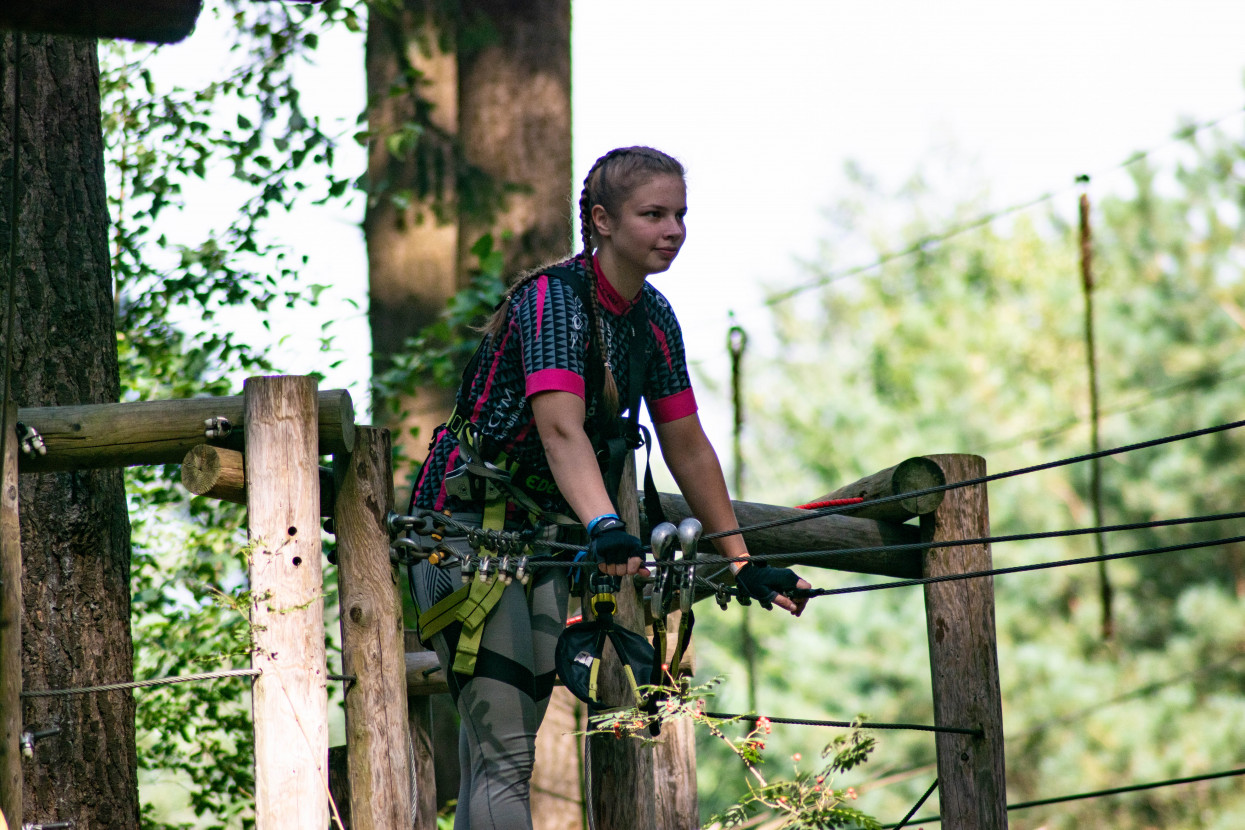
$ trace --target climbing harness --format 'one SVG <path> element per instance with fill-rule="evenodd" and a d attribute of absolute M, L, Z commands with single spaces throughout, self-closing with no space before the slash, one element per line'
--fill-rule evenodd
<path fill-rule="evenodd" d="M 464 536 L 456 538 L 457 546 L 450 542 L 445 527 L 437 527 L 428 537 L 434 544 L 427 556 L 430 565 L 442 567 L 459 566 L 462 586 L 421 613 L 418 619 L 419 635 L 424 642 L 453 623 L 461 624 L 451 671 L 465 675 L 474 675 L 485 622 L 500 600 L 505 589 L 517 579 L 526 588 L 530 583 L 530 557 L 534 555 L 532 544 L 539 545 L 538 533 L 531 540 L 502 531 L 507 501 L 500 498 L 486 503 L 484 513 L 460 515 L 460 521 L 472 522 L 478 520 L 481 526 L 467 528 Z M 544 534 L 556 533 L 556 525 L 549 525 Z M 470 553 L 461 549 L 464 539 Z M 453 515 L 446 511 L 446 519 Z"/>

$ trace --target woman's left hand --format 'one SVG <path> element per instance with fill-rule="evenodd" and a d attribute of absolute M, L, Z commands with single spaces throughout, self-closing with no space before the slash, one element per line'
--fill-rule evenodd
<path fill-rule="evenodd" d="M 735 575 L 737 585 L 747 596 L 760 602 L 767 610 L 775 604 L 796 616 L 801 614 L 808 601 L 808 597 L 791 598 L 785 594 L 793 589 L 808 589 L 812 585 L 787 568 L 769 567 L 764 561 L 749 559 Z"/>

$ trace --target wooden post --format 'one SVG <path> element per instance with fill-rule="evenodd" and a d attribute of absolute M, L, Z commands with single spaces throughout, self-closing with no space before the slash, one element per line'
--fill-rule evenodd
<path fill-rule="evenodd" d="M 695 830 L 699 825 L 695 769 L 694 734 L 690 722 L 679 722 L 663 728 L 661 744 L 646 746 L 633 739 L 619 740 L 610 736 L 591 736 L 588 762 L 592 773 L 591 805 L 598 830 Z M 644 634 L 644 613 L 631 578 L 626 577 L 619 593 L 615 623 Z M 633 533 L 641 533 L 633 457 L 628 463 L 621 483 L 618 503 L 621 516 Z M 626 681 L 612 649 L 607 649 L 602 697 L 606 701 L 625 701 L 630 695 Z"/>
<path fill-rule="evenodd" d="M 582 756 L 583 741 L 580 734 L 586 726 L 584 714 L 586 707 L 562 685 L 555 685 L 536 740 L 536 754 L 530 793 L 531 811 L 535 830 L 582 830 L 584 823 Z"/>
<path fill-rule="evenodd" d="M 988 577 L 925 585 L 925 597 L 936 725 L 982 729 L 982 736 L 940 733 L 936 737 L 940 808 L 943 826 L 966 830 L 1005 830 L 1007 823 L 1002 713 L 996 642 L 993 579 Z M 949 490 L 941 506 L 934 513 L 921 517 L 924 541 L 945 541 L 989 536 L 988 498 L 985 484 Z M 992 560 L 989 545 L 930 548 L 924 555 L 924 576 L 935 576 L 990 569 Z M 949 484 L 986 475 L 985 460 L 973 455 L 930 455 L 941 467 Z"/>
<path fill-rule="evenodd" d="M 353 830 L 381 830 L 412 827 L 410 751 L 404 736 L 408 735 L 405 665 L 401 603 L 397 588 L 397 573 L 390 560 L 387 518 L 393 507 L 393 494 L 389 432 L 380 428 L 359 427 L 353 454 L 336 458 L 334 468 L 338 494 L 335 515 L 344 674 L 354 676 L 345 693 L 346 727 Z"/>
<path fill-rule="evenodd" d="M 324 830 L 329 824 L 328 781 L 327 681 L 323 618 L 321 548 L 318 512 L 317 404 L 315 379 L 308 377 L 265 377 L 248 379 L 244 385 L 248 495 L 249 568 L 252 596 L 253 666 L 261 671 L 252 689 L 256 766 L 256 830 Z"/>
<path fill-rule="evenodd" d="M 21 827 L 23 812 L 23 786 L 20 746 L 22 726 L 20 695 L 22 683 L 21 662 L 22 587 L 21 583 L 22 571 L 20 540 L 18 490 L 18 442 L 16 433 L 17 407 L 11 404 L 5 412 L 0 412 L 0 429 L 4 430 L 3 456 L 0 460 L 0 813 L 12 819 L 14 827 Z"/>
<path fill-rule="evenodd" d="M 586 765 L 590 767 L 592 789 L 589 808 L 594 812 L 596 830 L 667 830 L 656 823 L 653 760 L 652 751 L 635 739 L 618 739 L 610 735 L 589 736 Z M 631 695 L 627 682 L 612 648 L 607 648 L 601 676 L 602 701 L 612 705 L 628 702 Z M 617 595 L 618 606 L 614 622 L 633 631 L 644 632 L 644 615 L 631 577 L 623 577 L 621 588 Z M 620 515 L 631 531 L 638 534 L 640 526 L 634 462 L 634 458 L 628 460 L 621 482 L 618 503 Z M 585 608 L 585 618 L 591 610 Z"/>

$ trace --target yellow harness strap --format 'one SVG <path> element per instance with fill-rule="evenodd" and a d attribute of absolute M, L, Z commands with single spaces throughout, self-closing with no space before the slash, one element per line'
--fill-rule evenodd
<path fill-rule="evenodd" d="M 455 621 L 461 622 L 462 630 L 459 638 L 452 670 L 456 673 L 470 675 L 474 673 L 485 621 L 500 600 L 506 585 L 500 578 L 495 577 L 487 582 L 478 578 L 438 602 L 431 608 L 420 615 L 418 622 L 422 638 L 430 637 Z M 501 499 L 486 503 L 481 526 L 486 530 L 500 530 L 504 528 L 507 500 Z M 483 557 L 492 555 L 482 551 Z"/>

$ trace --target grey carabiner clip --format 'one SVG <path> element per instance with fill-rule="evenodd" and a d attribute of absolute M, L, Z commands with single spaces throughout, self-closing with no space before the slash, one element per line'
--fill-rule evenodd
<path fill-rule="evenodd" d="M 682 553 L 682 561 L 688 564 L 683 570 L 679 585 L 680 593 L 680 608 L 685 614 L 691 610 L 694 598 L 695 570 L 695 561 L 697 554 L 697 549 L 703 530 L 701 522 L 693 517 L 688 517 L 681 522 L 678 528 L 678 536 Z"/>

